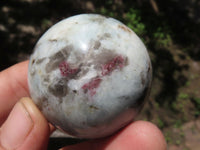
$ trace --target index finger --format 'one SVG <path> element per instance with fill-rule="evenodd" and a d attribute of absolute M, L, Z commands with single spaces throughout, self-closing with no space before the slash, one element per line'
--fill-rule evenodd
<path fill-rule="evenodd" d="M 27 97 L 29 96 L 29 92 L 27 79 L 28 67 L 28 61 L 27 61 L 20 63 L 13 66 L 7 69 L 0 72 L 0 112 L 0 127 L 2 124 L 6 119 L 11 110 L 17 101 L 23 97 Z"/>
<path fill-rule="evenodd" d="M 166 142 L 162 133 L 155 125 L 149 122 L 143 121 L 137 121 L 130 124 L 124 128 L 122 130 L 111 136 L 106 138 L 93 140 L 65 147 L 61 150 L 80 150 L 84 149 L 91 150 L 166 150 L 167 148 Z"/>

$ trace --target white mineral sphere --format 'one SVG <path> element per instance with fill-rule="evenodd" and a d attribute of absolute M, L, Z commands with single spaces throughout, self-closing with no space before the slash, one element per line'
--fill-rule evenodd
<path fill-rule="evenodd" d="M 28 76 L 28 80 L 31 97 L 47 119 L 51 123 L 66 133 L 79 138 L 100 138 L 111 134 L 123 127 L 132 121 L 142 106 L 149 92 L 151 81 L 151 76 L 152 69 L 150 59 L 146 49 L 143 43 L 133 31 L 120 22 L 112 18 L 107 18 L 103 16 L 94 14 L 82 14 L 65 19 L 56 24 L 47 31 L 39 40 L 36 45 L 33 53 L 30 59 Z"/>

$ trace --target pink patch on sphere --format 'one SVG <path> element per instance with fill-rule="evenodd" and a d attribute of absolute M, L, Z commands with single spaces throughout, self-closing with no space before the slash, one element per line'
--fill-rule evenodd
<path fill-rule="evenodd" d="M 101 79 L 97 77 L 97 78 L 92 79 L 91 81 L 87 83 L 82 86 L 82 88 L 86 93 L 88 91 L 91 96 L 94 96 L 96 93 L 96 87 L 97 89 L 100 84 L 102 80 L 103 79 Z"/>
<path fill-rule="evenodd" d="M 60 71 L 62 76 L 67 77 L 71 75 L 75 75 L 73 74 L 77 73 L 78 69 L 77 68 L 73 69 L 72 69 L 68 63 L 64 61 L 60 63 L 59 66 Z"/>
<path fill-rule="evenodd" d="M 105 75 L 109 75 L 112 71 L 116 69 L 120 69 L 124 67 L 124 62 L 125 62 L 123 57 L 121 56 L 117 56 L 115 57 L 110 61 L 102 66 L 102 75 L 104 76 Z"/>

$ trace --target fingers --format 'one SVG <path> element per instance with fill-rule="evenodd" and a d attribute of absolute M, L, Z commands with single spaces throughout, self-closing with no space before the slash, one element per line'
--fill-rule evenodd
<path fill-rule="evenodd" d="M 107 145 L 107 150 L 114 150 L 115 148 L 127 150 L 166 150 L 166 143 L 164 138 L 160 130 L 154 125 L 148 122 L 140 121 L 138 121 L 128 126 L 126 129 L 122 131 L 117 135 L 108 141 Z"/>
<path fill-rule="evenodd" d="M 28 62 L 29 61 L 25 61 L 25 62 L 20 63 L 13 66 L 1 72 L 0 73 L 0 90 L 1 88 L 0 97 L 0 125 L 5 121 L 9 113 L 17 101 L 23 97 L 25 97 L 29 96 L 29 93 L 27 80 Z"/>
<path fill-rule="evenodd" d="M 11 150 L 15 149 L 16 150 L 25 150 L 29 149 L 34 150 L 43 150 L 47 148 L 48 138 L 49 140 L 50 128 L 48 124 L 48 123 L 41 113 L 29 98 L 24 98 L 18 102 L 14 107 L 9 116 L 5 122 L 2 126 L 0 130 L 0 149 Z"/>
<path fill-rule="evenodd" d="M 151 123 L 143 121 L 138 121 L 129 125 L 124 129 L 115 135 L 109 138 L 101 140 L 96 140 L 90 141 L 67 147 L 62 150 L 80 150 L 84 149 L 91 150 L 166 150 L 166 143 L 164 138 L 161 132 L 156 126 Z"/>

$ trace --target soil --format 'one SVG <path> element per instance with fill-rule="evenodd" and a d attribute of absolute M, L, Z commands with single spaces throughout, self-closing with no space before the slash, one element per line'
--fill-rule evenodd
<path fill-rule="evenodd" d="M 169 150 L 195 150 L 199 149 L 200 145 L 200 129 L 199 131 L 200 119 L 199 112 L 200 110 L 198 105 L 193 99 L 200 99 L 200 62 L 192 59 L 180 49 L 176 45 L 171 45 L 168 50 L 172 53 L 173 59 L 179 67 L 183 67 L 183 69 L 177 69 L 173 75 L 177 85 L 180 85 L 176 92 L 173 91 L 176 89 L 168 89 L 177 94 L 171 98 L 171 102 L 167 101 L 167 103 L 164 101 L 156 101 L 157 96 L 158 92 L 163 85 L 163 83 L 156 78 L 154 78 L 152 86 L 152 90 L 149 101 L 148 100 L 143 110 L 138 119 L 142 119 L 150 121 L 156 124 L 163 132 L 167 141 Z M 163 95 L 158 98 L 164 99 L 165 95 Z"/>

